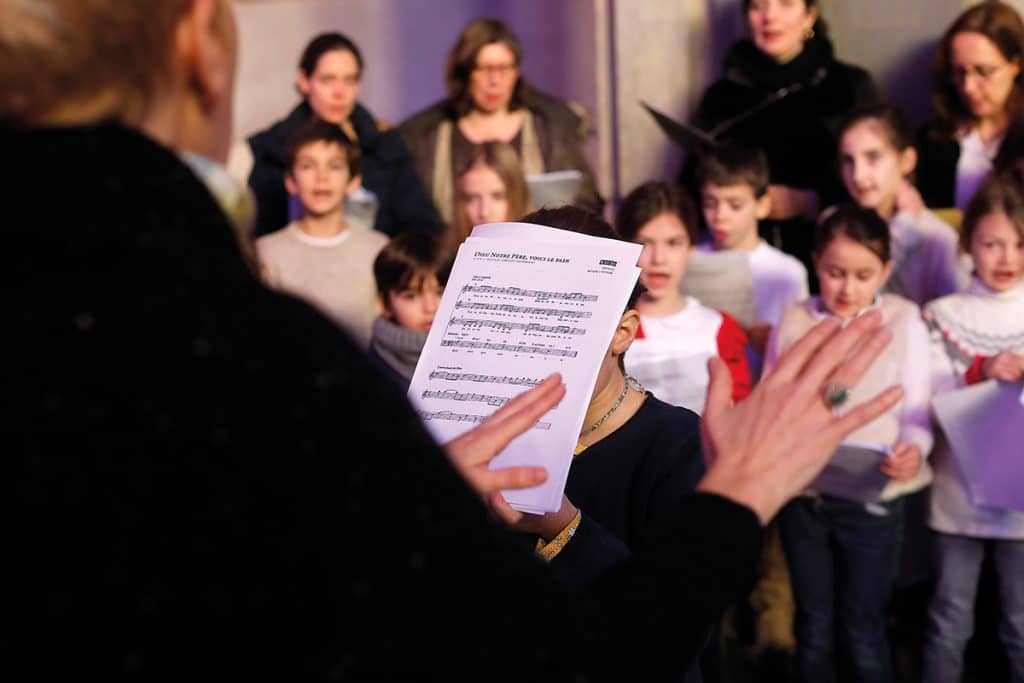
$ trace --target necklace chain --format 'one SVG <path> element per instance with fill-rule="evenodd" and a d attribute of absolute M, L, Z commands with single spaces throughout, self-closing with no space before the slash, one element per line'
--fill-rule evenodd
<path fill-rule="evenodd" d="M 624 385 L 622 390 L 615 402 L 608 411 L 585 431 L 580 434 L 580 438 L 590 434 L 596 430 L 605 423 L 614 412 L 618 409 L 625 398 L 630 388 L 643 392 L 643 387 L 636 379 L 627 374 L 624 379 Z"/>

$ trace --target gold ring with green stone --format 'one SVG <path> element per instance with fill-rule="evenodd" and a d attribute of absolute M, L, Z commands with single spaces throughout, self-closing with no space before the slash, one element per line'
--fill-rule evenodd
<path fill-rule="evenodd" d="M 845 385 L 839 382 L 827 382 L 823 388 L 823 397 L 827 405 L 831 408 L 837 408 L 848 400 L 850 393 L 849 388 Z"/>

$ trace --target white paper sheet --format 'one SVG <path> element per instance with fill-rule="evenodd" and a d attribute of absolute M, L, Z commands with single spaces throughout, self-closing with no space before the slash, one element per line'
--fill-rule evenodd
<path fill-rule="evenodd" d="M 706 306 L 724 311 L 737 320 L 744 328 L 748 328 L 758 320 L 755 292 L 747 253 L 740 251 L 729 251 L 713 252 L 695 251 L 687 265 L 686 272 L 680 284 L 681 293 L 693 296 Z"/>
<path fill-rule="evenodd" d="M 685 407 L 699 414 L 703 412 L 709 380 L 707 366 L 711 354 L 703 353 L 685 357 L 667 356 L 660 358 L 656 357 L 642 363 L 629 362 L 628 367 L 629 373 L 638 380 L 659 399 L 677 406 Z"/>
<path fill-rule="evenodd" d="M 1021 384 L 990 380 L 936 396 L 932 402 L 933 411 L 946 436 L 959 469 L 967 486 L 970 499 L 974 505 L 1024 511 L 1024 408 L 1020 400 Z"/>
<path fill-rule="evenodd" d="M 577 170 L 563 170 L 527 175 L 526 180 L 530 192 L 532 204 L 535 209 L 555 207 L 573 203 L 581 188 L 583 177 L 581 172 Z"/>
<path fill-rule="evenodd" d="M 890 478 L 880 470 L 881 464 L 891 451 L 886 445 L 851 442 L 844 442 L 831 457 L 825 468 L 808 488 L 814 491 L 846 499 L 868 503 L 879 501 L 883 490 Z"/>
<path fill-rule="evenodd" d="M 538 513 L 558 510 L 573 453 L 601 363 L 640 272 L 636 265 L 642 246 L 525 224 L 493 224 L 478 227 L 460 248 L 437 313 L 410 385 L 409 396 L 433 436 L 443 443 L 467 431 L 508 401 L 556 371 L 561 373 L 567 392 L 561 403 L 524 434 L 517 438 L 492 462 L 492 468 L 538 464 L 548 469 L 548 480 L 539 487 L 505 492 L 509 503 L 522 511 Z"/>

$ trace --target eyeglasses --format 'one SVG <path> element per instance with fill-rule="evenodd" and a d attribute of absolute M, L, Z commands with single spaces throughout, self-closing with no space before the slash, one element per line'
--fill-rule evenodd
<path fill-rule="evenodd" d="M 963 67 L 952 67 L 949 80 L 955 84 L 965 83 L 968 77 L 973 76 L 983 82 L 987 82 L 994 78 L 996 74 L 1009 65 L 1009 61 L 999 65 L 980 65 L 969 68 Z"/>
<path fill-rule="evenodd" d="M 472 72 L 474 75 L 485 76 L 496 75 L 504 77 L 513 73 L 517 68 L 516 64 L 512 63 L 510 64 L 479 64 L 475 65 Z"/>

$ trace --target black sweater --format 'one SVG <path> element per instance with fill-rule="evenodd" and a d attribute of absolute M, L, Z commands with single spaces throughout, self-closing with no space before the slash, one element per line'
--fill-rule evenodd
<path fill-rule="evenodd" d="M 625 670 L 644 680 L 682 670 L 698 650 L 705 628 L 753 576 L 761 530 L 751 510 L 711 495 L 683 499 L 678 541 L 613 567 L 585 593 L 568 589 L 488 515 L 430 438 L 400 391 L 378 373 L 349 338 L 308 305 L 260 285 L 240 259 L 233 233 L 206 187 L 168 149 L 116 125 L 22 133 L 0 132 L 5 158 L 0 194 L 9 210 L 11 259 L 2 291 L 9 348 L 2 361 L 5 393 L 4 454 L 8 516 L 4 605 L 10 629 L 2 668 L 6 680 L 249 680 L 619 680 Z"/>
<path fill-rule="evenodd" d="M 632 553 L 649 552 L 674 541 L 675 530 L 691 521 L 682 517 L 685 499 L 692 494 L 704 471 L 699 434 L 699 418 L 691 411 L 662 402 L 649 394 L 638 411 L 616 431 L 591 446 L 574 459 L 567 479 L 566 494 L 584 513 L 604 537 L 600 543 L 594 543 L 594 553 L 608 553 L 612 556 L 625 557 Z M 701 680 L 699 668 L 695 663 L 681 680 L 693 683 Z M 595 556 L 581 566 L 603 566 L 608 560 Z M 693 556 L 691 562 L 701 562 L 704 558 Z"/>

